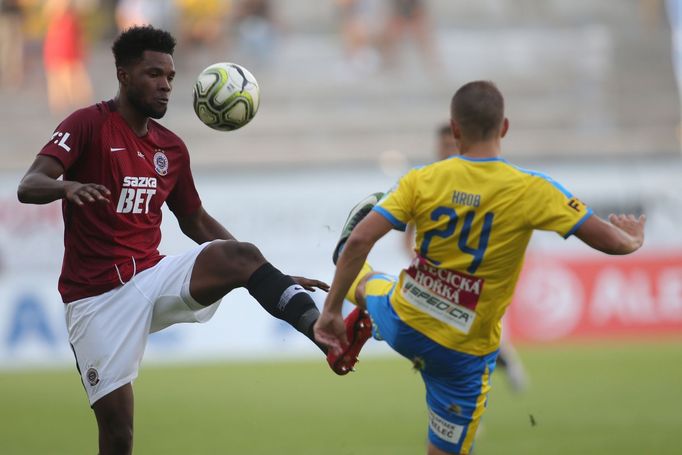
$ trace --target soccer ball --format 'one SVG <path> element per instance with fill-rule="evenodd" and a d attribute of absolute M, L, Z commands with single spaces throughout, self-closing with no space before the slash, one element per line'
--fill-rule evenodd
<path fill-rule="evenodd" d="M 242 127 L 251 121 L 258 110 L 260 97 L 258 83 L 254 77 L 246 68 L 234 63 L 223 62 L 214 64 L 206 68 L 198 75 L 193 90 L 193 107 L 200 120 L 211 128 L 222 131 L 231 131 Z"/>

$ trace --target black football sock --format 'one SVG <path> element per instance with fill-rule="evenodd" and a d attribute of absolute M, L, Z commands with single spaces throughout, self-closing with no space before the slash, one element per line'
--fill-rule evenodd
<path fill-rule="evenodd" d="M 246 288 L 249 292 L 269 314 L 288 323 L 311 340 L 326 354 L 328 348 L 314 340 L 313 327 L 320 314 L 312 298 L 303 287 L 299 285 L 289 276 L 285 275 L 269 263 L 265 263 L 252 274 L 247 283 Z"/>

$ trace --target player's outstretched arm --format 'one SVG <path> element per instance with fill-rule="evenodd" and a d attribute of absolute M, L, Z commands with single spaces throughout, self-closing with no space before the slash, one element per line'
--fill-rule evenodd
<path fill-rule="evenodd" d="M 110 191 L 105 186 L 92 183 L 83 183 L 72 181 L 57 180 L 64 174 L 64 169 L 60 162 L 53 158 L 46 156 L 37 156 L 20 183 L 17 192 L 19 201 L 23 203 L 44 204 L 60 199 L 64 199 L 81 206 L 87 203 L 92 203 L 97 201 L 109 203 Z"/>
<path fill-rule="evenodd" d="M 338 261 L 333 281 L 320 316 L 314 327 L 314 331 L 316 339 L 326 345 L 336 353 L 340 353 L 348 343 L 345 326 L 341 312 L 344 299 L 353 282 L 360 272 L 372 248 L 377 241 L 392 229 L 391 223 L 378 213 L 370 212 L 353 230 L 344 247 Z"/>
<path fill-rule="evenodd" d="M 595 215 L 590 216 L 578 229 L 575 234 L 578 238 L 591 247 L 608 254 L 621 255 L 632 253 L 642 246 L 644 239 L 644 230 L 646 219 L 644 215 L 637 217 L 633 215 L 615 215 L 611 214 L 608 222 Z"/>

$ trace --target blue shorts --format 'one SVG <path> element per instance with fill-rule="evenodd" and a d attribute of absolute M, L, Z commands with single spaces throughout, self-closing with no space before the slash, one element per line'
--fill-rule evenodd
<path fill-rule="evenodd" d="M 425 383 L 429 425 L 428 434 L 430 442 L 443 451 L 464 454 L 468 454 L 473 447 L 474 437 L 487 403 L 487 395 L 490 389 L 490 377 L 494 370 L 498 351 L 482 356 L 476 356 L 456 351 L 442 346 L 404 323 L 395 312 L 390 301 L 397 282 L 396 278 L 388 275 L 378 274 L 367 280 L 365 292 L 367 308 L 373 322 L 373 334 L 375 338 L 386 341 L 394 350 L 411 361 L 420 372 Z"/>

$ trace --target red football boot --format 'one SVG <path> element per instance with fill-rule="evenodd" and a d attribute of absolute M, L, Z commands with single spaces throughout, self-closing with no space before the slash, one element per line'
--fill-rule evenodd
<path fill-rule="evenodd" d="M 327 356 L 327 361 L 333 371 L 339 375 L 344 375 L 350 372 L 358 361 L 358 356 L 362 348 L 366 342 L 372 335 L 372 323 L 369 315 L 366 310 L 356 307 L 345 319 L 346 332 L 349 344 L 340 355 L 335 355 L 330 350 Z"/>

